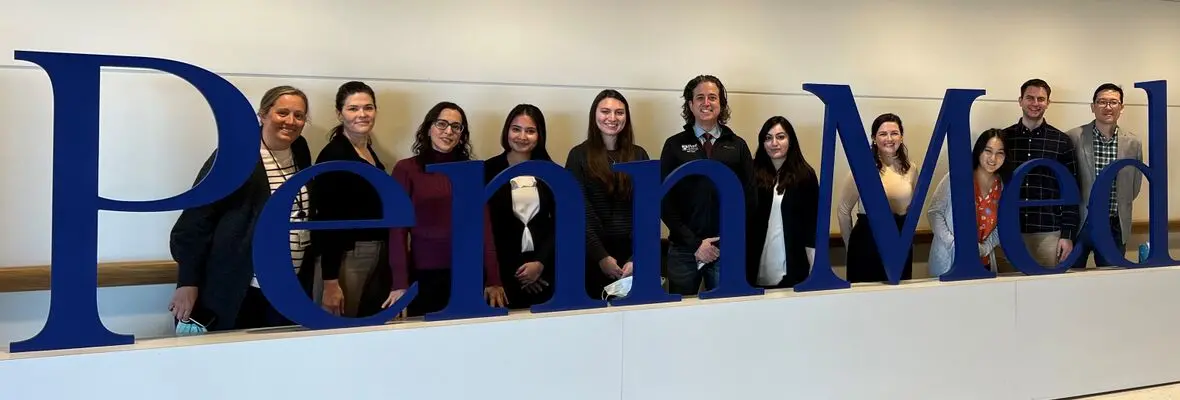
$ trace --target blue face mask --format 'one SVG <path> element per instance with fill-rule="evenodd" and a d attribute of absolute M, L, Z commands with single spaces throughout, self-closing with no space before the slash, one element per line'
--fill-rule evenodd
<path fill-rule="evenodd" d="M 176 336 L 186 336 L 199 335 L 207 333 L 206 327 L 195 321 L 190 319 L 190 320 L 178 322 L 176 326 Z"/>

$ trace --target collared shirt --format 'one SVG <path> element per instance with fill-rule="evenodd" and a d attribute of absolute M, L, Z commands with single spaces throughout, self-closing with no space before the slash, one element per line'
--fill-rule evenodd
<path fill-rule="evenodd" d="M 1110 139 L 1105 138 L 1095 124 L 1093 131 L 1094 140 L 1093 143 L 1095 167 L 1096 173 L 1100 173 L 1102 169 L 1112 163 L 1117 159 L 1118 139 L 1118 126 L 1112 127 L 1112 134 Z M 1117 192 L 1116 190 L 1117 182 L 1111 186 L 1110 197 L 1109 216 L 1117 216 L 1118 211 Z"/>
<path fill-rule="evenodd" d="M 1077 179 L 1077 162 L 1076 151 L 1072 141 L 1066 134 L 1045 121 L 1039 126 L 1030 130 L 1019 119 L 1015 124 L 1005 129 L 1011 149 L 1006 152 L 1007 158 L 1006 162 L 1011 170 L 1030 160 L 1041 158 L 1045 158 L 1061 163 Z M 1077 205 L 1022 207 L 1020 214 L 1021 229 L 1023 233 L 1038 233 L 1060 231 L 1063 239 L 1075 240 L 1078 229 L 1079 210 Z M 1029 172 L 1021 183 L 1020 198 L 1026 200 L 1053 200 L 1060 199 L 1059 181 L 1047 167 L 1038 167 Z"/>
<path fill-rule="evenodd" d="M 715 124 L 711 130 L 707 131 L 711 136 L 711 143 L 715 144 L 717 139 L 721 135 L 720 124 Z M 696 136 L 703 144 L 704 140 L 703 135 L 707 132 L 698 124 L 694 124 L 693 129 Z"/>

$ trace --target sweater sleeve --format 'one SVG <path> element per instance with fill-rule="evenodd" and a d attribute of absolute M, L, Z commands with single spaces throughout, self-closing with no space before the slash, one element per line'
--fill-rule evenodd
<path fill-rule="evenodd" d="M 848 246 L 853 226 L 852 215 L 859 199 L 859 193 L 853 177 L 849 176 L 845 181 L 840 194 L 840 199 L 837 211 L 837 217 L 842 238 L 846 247 Z"/>
<path fill-rule="evenodd" d="M 485 287 L 502 286 L 499 270 L 499 265 L 496 252 L 490 215 L 490 210 L 485 204 L 484 211 L 484 218 L 483 222 L 484 230 L 484 253 L 485 283 Z"/>
<path fill-rule="evenodd" d="M 204 282 L 205 270 L 212 244 L 214 232 L 222 213 L 219 201 L 199 207 L 185 209 L 175 223 L 170 234 L 170 250 L 178 268 L 177 287 L 192 286 L 201 286 Z M 199 171 L 193 186 L 197 184 L 207 175 L 213 164 L 216 151 L 206 161 Z"/>
<path fill-rule="evenodd" d="M 603 230 L 603 226 L 591 203 L 593 197 L 590 192 L 590 178 L 586 169 L 587 158 L 584 151 L 579 151 L 580 147 L 575 147 L 568 153 L 565 167 L 579 183 L 582 188 L 584 200 L 586 232 L 586 256 L 595 263 L 609 256 L 601 241 L 600 236 Z"/>
<path fill-rule="evenodd" d="M 409 233 L 409 227 L 396 227 L 390 229 L 389 250 L 389 262 L 392 273 L 392 290 L 403 290 L 408 288 L 409 284 L 408 272 L 410 260 L 408 243 Z M 402 161 L 395 165 L 392 174 L 393 178 L 404 188 L 412 199 L 413 191 L 412 182 L 409 171 L 411 167 L 407 167 Z"/>
<path fill-rule="evenodd" d="M 698 237 L 682 219 L 680 202 L 672 196 L 666 194 L 661 201 L 661 217 L 668 229 L 670 238 L 673 243 L 680 243 L 695 247 L 700 245 L 703 239 Z M 670 139 L 665 141 L 660 157 L 661 171 L 661 183 L 677 168 L 681 165 L 676 159 L 673 141 Z"/>

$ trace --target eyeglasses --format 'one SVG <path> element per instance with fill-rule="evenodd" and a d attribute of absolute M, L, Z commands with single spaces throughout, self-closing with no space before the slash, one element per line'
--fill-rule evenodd
<path fill-rule="evenodd" d="M 448 127 L 455 133 L 462 133 L 465 127 L 461 124 L 456 122 L 452 123 L 442 119 L 439 119 L 434 122 L 433 127 L 441 131 L 445 132 Z"/>
<path fill-rule="evenodd" d="M 1113 108 L 1118 106 L 1122 103 L 1120 101 L 1110 100 L 1100 100 L 1096 102 L 1095 101 L 1095 105 L 1106 108 Z"/>

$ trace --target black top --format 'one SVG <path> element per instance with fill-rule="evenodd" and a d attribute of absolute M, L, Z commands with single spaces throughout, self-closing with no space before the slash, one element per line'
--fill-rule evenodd
<path fill-rule="evenodd" d="M 1076 182 L 1078 173 L 1075 147 L 1070 137 L 1046 121 L 1031 131 L 1018 120 L 1017 123 L 1005 129 L 1010 148 L 1005 151 L 1007 157 L 1005 163 L 1009 171 L 1013 171 L 1020 165 L 1032 159 L 1045 158 L 1059 162 L 1074 176 Z M 1061 206 L 1026 207 L 1020 209 L 1021 230 L 1025 233 L 1036 233 L 1061 231 L 1061 238 L 1073 240 L 1077 236 L 1079 221 L 1079 209 L 1077 204 Z M 1037 167 L 1027 174 L 1020 188 L 1020 198 L 1030 200 L 1051 200 L 1060 198 L 1059 179 L 1046 167 Z"/>
<path fill-rule="evenodd" d="M 720 209 L 719 197 L 712 182 L 704 176 L 694 175 L 680 180 L 662 199 L 662 218 L 670 233 L 668 238 L 672 244 L 697 248 L 705 238 L 720 236 Z M 748 207 L 752 182 L 753 160 L 747 142 L 726 126 L 718 125 L 721 133 L 714 141 L 711 159 L 718 161 L 729 167 L 739 180 L 746 194 L 746 202 L 743 206 Z M 683 131 L 670 137 L 665 141 L 661 154 L 661 177 L 665 179 L 678 167 L 693 160 L 707 159 L 701 140 L 697 137 L 692 125 L 687 125 Z"/>
<path fill-rule="evenodd" d="M 609 194 L 603 184 L 591 176 L 588 164 L 586 144 L 584 142 L 572 148 L 568 154 L 565 167 L 581 184 L 585 198 L 587 238 L 586 253 L 588 261 L 595 265 L 604 258 L 611 256 L 603 243 L 631 240 L 633 216 L 633 208 L 632 199 Z M 651 159 L 643 147 L 635 145 L 636 161 L 646 161 Z M 617 260 L 621 265 L 625 260 Z"/>
<path fill-rule="evenodd" d="M 254 226 L 263 207 L 271 196 L 270 183 L 260 158 L 250 178 L 231 194 L 210 204 L 187 209 L 182 212 L 171 231 L 170 250 L 178 268 L 178 287 L 195 285 L 198 289 L 197 306 L 215 314 L 217 318 L 210 330 L 233 329 L 240 308 L 254 274 L 252 240 Z M 301 170 L 311 166 L 311 156 L 305 139 L 300 137 L 292 144 L 291 149 L 296 166 Z M 305 292 L 310 293 L 311 277 L 314 268 L 308 267 L 315 258 L 314 241 L 305 253 L 304 261 L 299 271 L 299 278 Z M 199 171 L 194 183 L 198 183 L 208 174 L 216 156 L 215 150 Z"/>
<path fill-rule="evenodd" d="M 819 187 L 818 178 L 813 174 L 809 174 L 806 179 L 785 188 L 780 206 L 787 265 L 787 274 L 780 283 L 779 287 L 791 287 L 805 280 L 809 274 L 810 265 L 805 248 L 816 248 L 817 213 L 819 205 Z M 755 185 L 752 189 L 753 196 L 747 222 L 747 279 L 752 286 L 756 286 L 761 257 L 767 234 L 774 192 L 768 189 Z"/>
<path fill-rule="evenodd" d="M 311 219 L 317 221 L 354 220 L 379 219 L 383 218 L 380 198 L 373 185 L 360 176 L 349 172 L 327 172 L 314 177 L 312 203 L 316 212 Z M 352 249 L 357 241 L 388 241 L 389 229 L 371 228 L 370 229 L 312 230 L 312 239 L 319 249 L 322 279 L 333 280 L 338 278 L 343 254 Z M 332 161 L 354 161 L 369 165 L 356 151 L 352 144 L 344 134 L 336 134 L 322 149 L 316 160 L 317 164 Z M 376 163 L 375 167 L 384 172 L 384 166 L 370 145 L 366 147 Z"/>
<path fill-rule="evenodd" d="M 537 214 L 529 221 L 528 226 L 534 245 L 534 251 L 530 253 L 522 253 L 522 239 L 525 226 L 515 214 L 511 192 L 511 183 L 504 184 L 489 198 L 488 203 L 496 254 L 501 273 L 501 280 L 505 286 L 519 286 L 519 282 L 515 277 L 515 271 L 526 262 L 539 261 L 543 264 L 542 278 L 551 284 L 554 282 L 555 260 L 555 206 L 554 196 L 550 188 L 537 178 L 537 186 L 540 204 Z M 485 184 L 489 183 L 499 174 L 509 167 L 506 154 L 502 153 L 485 162 Z"/>

